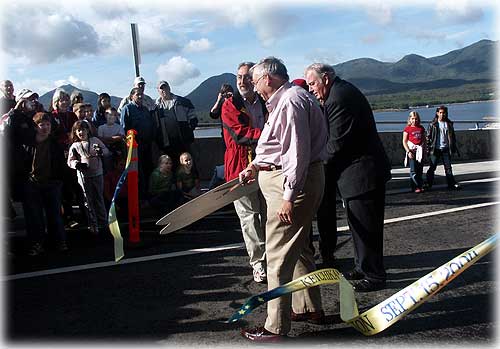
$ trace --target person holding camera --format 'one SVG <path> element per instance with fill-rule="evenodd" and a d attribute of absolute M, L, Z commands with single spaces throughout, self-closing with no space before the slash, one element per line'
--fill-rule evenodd
<path fill-rule="evenodd" d="M 212 119 L 219 119 L 221 116 L 222 105 L 226 100 L 227 99 L 232 97 L 234 93 L 234 89 L 233 88 L 230 84 L 226 83 L 222 84 L 215 103 L 211 109 L 209 115 Z M 221 137 L 223 141 L 224 139 L 223 126 L 221 121 Z M 225 144 L 224 142 L 224 146 L 225 148 Z"/>
<path fill-rule="evenodd" d="M 74 122 L 71 133 L 71 138 L 73 142 L 70 148 L 67 163 L 69 167 L 77 170 L 78 181 L 83 191 L 85 200 L 85 204 L 89 227 L 89 231 L 94 235 L 99 235 L 99 227 L 104 228 L 107 224 L 107 218 L 103 195 L 103 169 L 101 157 L 109 155 L 109 150 L 100 139 L 90 136 L 90 131 L 88 123 L 82 120 Z"/>

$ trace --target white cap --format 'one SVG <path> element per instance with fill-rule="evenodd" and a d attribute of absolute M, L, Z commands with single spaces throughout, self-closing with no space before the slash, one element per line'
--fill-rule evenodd
<path fill-rule="evenodd" d="M 16 99 L 16 101 L 18 101 L 22 99 L 27 99 L 34 95 L 37 95 L 38 97 L 38 94 L 28 89 L 23 89 L 17 94 Z"/>
<path fill-rule="evenodd" d="M 136 77 L 134 80 L 134 86 L 136 86 L 140 83 L 142 83 L 146 84 L 145 79 L 143 77 L 139 76 L 140 77 Z"/>

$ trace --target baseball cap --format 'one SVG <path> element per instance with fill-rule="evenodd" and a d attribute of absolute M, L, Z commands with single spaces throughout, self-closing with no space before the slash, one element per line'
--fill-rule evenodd
<path fill-rule="evenodd" d="M 136 77 L 134 80 L 134 85 L 139 85 L 137 84 L 142 83 L 146 84 L 145 79 L 143 77 L 139 76 L 140 77 Z"/>
<path fill-rule="evenodd" d="M 165 85 L 169 86 L 168 82 L 164 80 L 162 80 L 158 82 L 157 87 L 157 88 L 161 88 L 164 84 Z"/>
<path fill-rule="evenodd" d="M 36 95 L 38 98 L 38 94 L 28 89 L 23 89 L 17 94 L 16 99 L 16 101 L 18 101 L 22 99 L 27 99 L 34 95 Z"/>
<path fill-rule="evenodd" d="M 309 90 L 306 80 L 305 80 L 301 78 L 297 78 L 299 79 L 295 79 L 291 82 L 295 85 L 304 88 L 305 90 Z"/>

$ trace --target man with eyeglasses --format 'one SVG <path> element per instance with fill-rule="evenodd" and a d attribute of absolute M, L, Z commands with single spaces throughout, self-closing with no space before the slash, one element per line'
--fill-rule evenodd
<path fill-rule="evenodd" d="M 141 92 L 143 96 L 143 106 L 147 108 L 149 111 L 153 111 L 155 108 L 155 103 L 153 99 L 149 96 L 144 93 L 146 83 L 144 78 L 140 76 L 134 79 L 134 88 L 138 88 Z M 124 106 L 130 103 L 131 101 L 130 96 L 125 96 L 121 101 L 119 106 L 117 110 L 119 114 L 120 113 Z"/>
<path fill-rule="evenodd" d="M 267 205 L 266 248 L 268 288 L 270 290 L 316 270 L 309 234 L 312 220 L 320 204 L 324 188 L 323 161 L 326 157 L 327 130 L 322 111 L 309 93 L 302 88 L 291 84 L 286 68 L 282 61 L 274 57 L 268 57 L 253 67 L 250 71 L 255 89 L 265 101 L 269 115 L 256 148 L 256 157 L 240 175 L 240 182 L 245 183 L 257 179 Z M 291 321 L 308 321 L 318 324 L 324 321 L 320 290 L 314 287 L 281 296 L 268 302 L 267 311 L 267 318 L 264 326 L 251 329 L 243 329 L 241 333 L 247 339 L 259 342 L 274 342 L 282 340 L 291 329 Z"/>
<path fill-rule="evenodd" d="M 244 169 L 254 157 L 254 149 L 261 134 L 267 112 L 264 101 L 254 90 L 249 73 L 250 68 L 254 66 L 254 62 L 242 62 L 238 66 L 236 79 L 237 92 L 225 100 L 221 109 L 221 118 L 223 130 L 223 136 L 226 147 L 224 158 L 224 166 L 225 180 L 230 181 L 238 177 L 240 172 Z M 258 283 L 262 283 L 267 281 L 265 261 L 265 237 L 266 205 L 262 194 L 259 190 L 234 201 L 234 206 L 239 218 L 242 232 L 252 268 L 254 281 Z"/>

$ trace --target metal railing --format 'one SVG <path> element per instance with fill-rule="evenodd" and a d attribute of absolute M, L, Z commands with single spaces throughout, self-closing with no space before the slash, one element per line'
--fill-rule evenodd
<path fill-rule="evenodd" d="M 453 124 L 471 124 L 475 125 L 475 129 L 481 129 L 480 125 L 483 125 L 493 123 L 500 123 L 500 118 L 490 117 L 485 120 L 453 120 Z M 198 126 L 200 128 L 213 128 L 220 127 L 220 122 L 214 122 L 212 123 L 199 123 Z M 376 124 L 383 124 L 404 125 L 408 123 L 405 121 L 376 121 Z M 432 120 L 424 120 L 420 122 L 423 125 L 428 125 Z"/>

